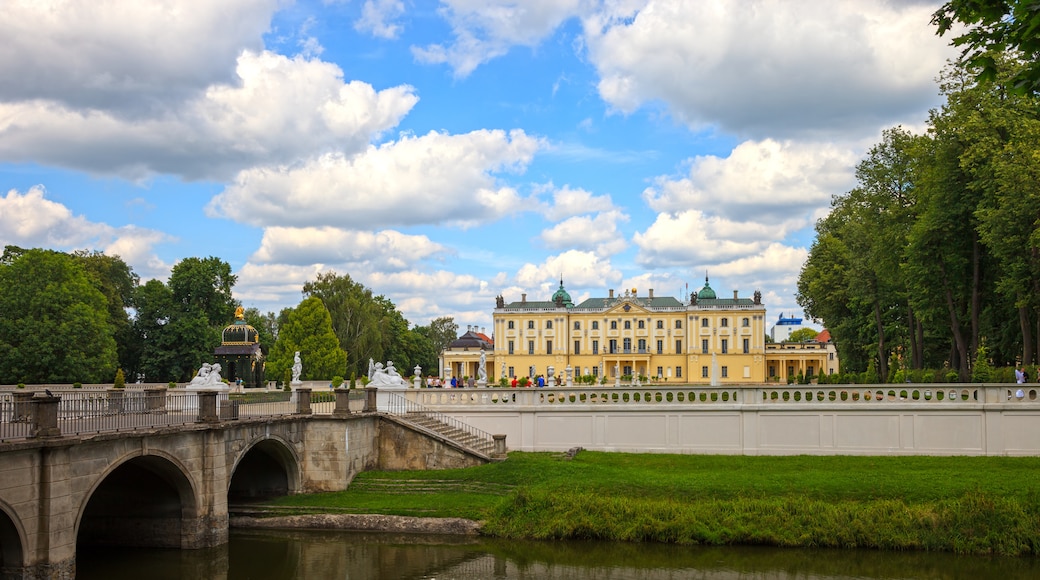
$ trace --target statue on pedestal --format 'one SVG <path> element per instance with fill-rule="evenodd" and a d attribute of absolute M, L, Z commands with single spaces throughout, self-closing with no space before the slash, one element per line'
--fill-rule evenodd
<path fill-rule="evenodd" d="M 294 361 L 291 369 L 292 373 L 291 384 L 301 384 L 300 377 L 302 370 L 302 364 L 300 355 L 300 351 L 295 351 L 294 357 Z"/>

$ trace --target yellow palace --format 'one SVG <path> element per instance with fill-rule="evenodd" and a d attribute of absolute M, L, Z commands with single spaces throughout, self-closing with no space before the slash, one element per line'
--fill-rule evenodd
<path fill-rule="evenodd" d="M 562 282 L 549 301 L 528 301 L 525 293 L 519 301 L 506 304 L 499 295 L 493 315 L 494 351 L 488 362 L 489 375 L 512 377 L 565 376 L 566 369 L 571 368 L 574 376 L 593 375 L 597 381 L 636 378 L 658 382 L 692 384 L 761 383 L 776 377 L 836 372 L 837 364 L 832 345 L 766 345 L 766 309 L 757 290 L 751 298 L 740 298 L 735 290 L 732 298 L 718 298 L 706 279 L 704 287 L 685 303 L 673 297 L 657 297 L 651 289 L 644 297 L 635 289 L 616 294 L 612 289 L 606 297 L 590 298 L 575 306 Z"/>

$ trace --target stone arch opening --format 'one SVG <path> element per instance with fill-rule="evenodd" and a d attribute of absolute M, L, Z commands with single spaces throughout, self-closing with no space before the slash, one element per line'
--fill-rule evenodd
<path fill-rule="evenodd" d="M 81 516 L 77 537 L 77 547 L 108 546 L 182 548 L 195 530 L 185 529 L 185 521 L 190 528 L 195 520 L 196 501 L 191 483 L 179 467 L 164 457 L 150 455 L 132 458 L 109 472 L 92 492 Z"/>
<path fill-rule="evenodd" d="M 274 439 L 266 439 L 256 443 L 242 456 L 235 468 L 229 484 L 228 504 L 244 503 L 286 495 L 298 492 L 298 460 L 294 453 L 284 442 Z"/>
<path fill-rule="evenodd" d="M 0 506 L 0 578 L 20 578 L 24 565 L 23 538 L 14 520 L 2 506 Z"/>

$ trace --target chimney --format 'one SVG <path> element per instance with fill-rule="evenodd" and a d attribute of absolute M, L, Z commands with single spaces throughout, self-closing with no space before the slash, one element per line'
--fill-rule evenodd
<path fill-rule="evenodd" d="M 733 296 L 734 300 L 738 300 L 738 290 L 734 290 L 733 292 Z"/>
<path fill-rule="evenodd" d="M 486 327 L 481 327 L 480 331 L 480 335 L 481 334 L 486 336 Z"/>
<path fill-rule="evenodd" d="M 526 304 L 527 293 L 522 293 L 522 298 L 521 302 L 524 304 Z"/>
<path fill-rule="evenodd" d="M 614 297 L 614 289 L 610 289 L 609 292 L 609 298 L 613 299 Z"/>
<path fill-rule="evenodd" d="M 650 287 L 648 297 L 651 299 L 655 298 L 654 297 L 654 290 L 651 288 Z"/>

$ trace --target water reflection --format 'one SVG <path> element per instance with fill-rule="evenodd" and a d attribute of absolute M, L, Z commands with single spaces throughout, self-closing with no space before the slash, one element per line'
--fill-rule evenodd
<path fill-rule="evenodd" d="M 78 578 L 173 580 L 207 578 L 217 580 L 283 580 L 337 578 L 376 580 L 388 579 L 459 580 L 495 579 L 512 580 L 543 579 L 589 580 L 666 580 L 692 578 L 711 580 L 782 579 L 888 579 L 919 578 L 981 580 L 1009 580 L 1040 577 L 1040 560 L 1032 558 L 996 558 L 959 556 L 944 554 L 760 548 L 754 547 L 685 547 L 650 544 L 622 544 L 587 542 L 517 542 L 475 538 L 337 532 L 233 530 L 229 544 L 220 548 L 192 551 L 166 550 L 93 550 L 79 555 Z"/>

